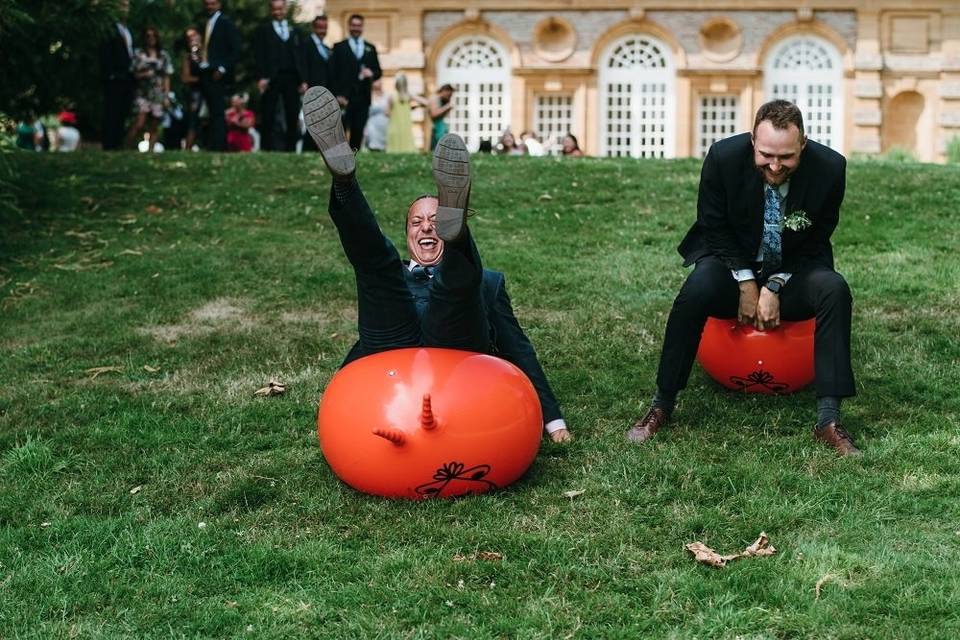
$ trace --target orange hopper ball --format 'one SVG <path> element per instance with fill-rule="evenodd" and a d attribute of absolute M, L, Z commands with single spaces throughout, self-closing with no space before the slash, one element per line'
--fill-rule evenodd
<path fill-rule="evenodd" d="M 396 498 L 418 499 L 478 494 L 513 483 L 529 468 L 539 448 L 543 420 L 538 396 L 528 378 L 515 366 L 500 358 L 465 351 L 435 348 L 411 348 L 387 351 L 358 359 L 337 372 L 324 392 L 318 412 L 318 433 L 322 452 L 335 474 L 350 486 L 362 492 Z"/>
<path fill-rule="evenodd" d="M 708 374 L 725 387 L 750 393 L 775 394 L 788 394 L 799 390 L 814 380 L 814 341 L 815 319 L 792 322 L 783 321 L 777 329 L 760 331 L 751 326 L 741 325 L 734 319 L 720 319 L 711 317 L 707 319 L 697 356 L 699 361 Z"/>

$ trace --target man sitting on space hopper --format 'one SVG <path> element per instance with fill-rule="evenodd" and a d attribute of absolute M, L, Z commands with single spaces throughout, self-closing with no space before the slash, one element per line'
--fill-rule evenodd
<path fill-rule="evenodd" d="M 336 98 L 324 87 L 311 87 L 304 96 L 303 109 L 306 125 L 333 177 L 329 210 L 347 257 L 356 272 L 359 339 L 347 355 L 344 365 L 364 356 L 398 348 L 431 347 L 458 349 L 494 355 L 515 364 L 530 379 L 540 399 L 545 429 L 555 443 L 572 439 L 534 349 L 515 318 L 502 273 L 484 269 L 466 221 L 471 184 L 468 151 L 459 136 L 450 133 L 442 138 L 434 151 L 433 170 L 438 196 L 426 195 L 415 199 L 407 211 L 406 238 L 411 260 L 403 262 L 391 241 L 384 236 L 357 182 L 354 152 L 347 143 Z"/>

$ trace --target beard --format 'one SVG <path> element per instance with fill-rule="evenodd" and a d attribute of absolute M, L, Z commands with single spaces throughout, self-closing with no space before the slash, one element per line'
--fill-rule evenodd
<path fill-rule="evenodd" d="M 783 169 L 780 173 L 775 176 L 771 176 L 766 167 L 755 164 L 754 166 L 764 183 L 768 184 L 772 186 L 777 186 L 781 185 L 789 179 L 795 172 L 799 164 L 798 165 L 788 169 Z"/>

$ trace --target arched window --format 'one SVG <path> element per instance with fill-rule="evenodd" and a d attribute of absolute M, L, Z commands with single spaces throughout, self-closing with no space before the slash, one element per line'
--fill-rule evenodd
<path fill-rule="evenodd" d="M 495 144 L 503 129 L 510 127 L 510 96 L 509 91 L 511 74 L 507 52 L 498 42 L 483 36 L 468 36 L 452 43 L 445 48 L 439 58 L 438 86 L 448 83 L 454 87 L 454 108 L 447 117 L 451 132 L 463 137 L 469 149 L 476 152 L 482 139 L 489 139 Z"/>
<path fill-rule="evenodd" d="M 651 36 L 637 34 L 622 38 L 611 45 L 600 59 L 600 128 L 601 154 L 611 156 L 654 157 L 673 157 L 675 153 L 675 69 L 670 50 L 664 43 Z"/>
<path fill-rule="evenodd" d="M 802 111 L 807 137 L 842 152 L 843 142 L 842 66 L 840 54 L 833 45 L 819 37 L 808 35 L 787 38 L 773 49 L 767 58 L 765 68 L 765 86 L 767 99 L 786 99 L 798 105 Z"/>

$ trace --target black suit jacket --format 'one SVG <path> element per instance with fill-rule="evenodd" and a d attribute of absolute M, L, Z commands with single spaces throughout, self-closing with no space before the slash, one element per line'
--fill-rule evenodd
<path fill-rule="evenodd" d="M 302 63 L 305 76 L 305 80 L 309 86 L 321 86 L 331 88 L 331 67 L 332 51 L 329 47 L 327 48 L 328 58 L 324 59 L 320 54 L 312 37 L 308 35 L 303 38 L 302 55 Z"/>
<path fill-rule="evenodd" d="M 230 19 L 221 13 L 216 22 L 207 45 L 207 59 L 211 68 L 215 69 L 221 67 L 225 69 L 224 78 L 225 82 L 230 83 L 234 80 L 235 67 L 240 57 L 242 45 L 239 31 Z M 206 21 L 200 28 L 201 35 L 205 33 Z"/>
<path fill-rule="evenodd" d="M 101 43 L 99 53 L 101 73 L 104 82 L 134 82 L 132 71 L 132 61 L 124 39 L 114 24 L 107 36 Z"/>
<path fill-rule="evenodd" d="M 560 408 L 530 341 L 521 328 L 514 314 L 509 296 L 506 291 L 504 273 L 484 269 L 481 290 L 491 331 L 492 355 L 505 359 L 519 368 L 531 381 L 538 395 L 541 405 L 544 423 L 561 418 Z M 419 313 L 426 308 L 430 295 L 430 281 L 418 280 L 408 269 L 404 270 L 407 285 L 415 299 Z M 343 365 L 369 354 L 358 341 L 348 353 Z"/>
<path fill-rule="evenodd" d="M 763 179 L 755 167 L 750 133 L 744 133 L 717 142 L 712 145 L 703 163 L 698 197 L 697 220 L 678 247 L 686 266 L 707 255 L 716 256 L 734 270 L 752 268 L 762 239 L 764 212 Z M 846 160 L 842 155 L 819 143 L 808 141 L 801 155 L 799 166 L 792 176 L 786 202 L 785 215 L 803 211 L 812 224 L 801 232 L 783 228 L 781 271 L 793 273 L 815 265 L 833 268 L 833 256 L 830 238 L 838 222 L 840 207 L 844 196 Z"/>
<path fill-rule="evenodd" d="M 305 76 L 302 53 L 303 37 L 299 30 L 288 24 L 289 36 L 286 42 L 280 39 L 273 27 L 272 20 L 257 27 L 254 34 L 254 54 L 257 79 L 264 79 L 276 80 L 281 69 L 289 69 L 296 73 L 298 83 L 305 81 Z"/>
<path fill-rule="evenodd" d="M 353 105 L 369 106 L 371 99 L 371 89 L 373 81 L 381 77 L 382 73 L 376 49 L 373 45 L 364 40 L 364 56 L 358 60 L 350 44 L 349 38 L 334 44 L 331 62 L 333 94 L 346 97 L 349 103 Z M 362 81 L 358 80 L 361 64 L 372 71 L 372 77 Z"/>

